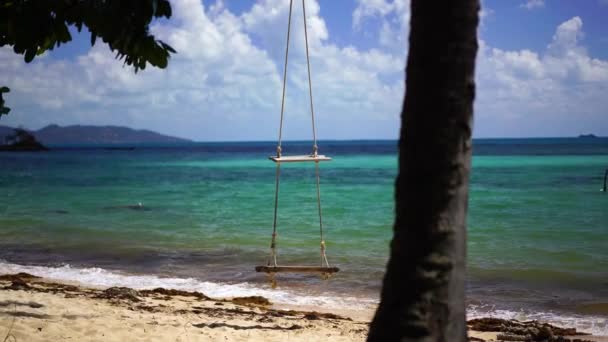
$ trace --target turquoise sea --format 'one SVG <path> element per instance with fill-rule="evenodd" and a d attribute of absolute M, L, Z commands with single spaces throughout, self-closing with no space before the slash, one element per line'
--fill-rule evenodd
<path fill-rule="evenodd" d="M 335 159 L 321 164 L 321 196 L 329 261 L 343 270 L 327 282 L 310 276 L 279 276 L 279 287 L 273 291 L 263 275 L 254 273 L 254 266 L 266 263 L 272 229 L 275 167 L 268 157 L 275 149 L 273 142 L 198 143 L 166 146 L 142 145 L 123 150 L 101 146 L 56 146 L 47 153 L 0 153 L 0 273 L 22 271 L 101 286 L 122 285 L 139 288 L 161 286 L 203 291 L 213 296 L 264 295 L 277 302 L 350 308 L 371 307 L 376 304 L 387 257 L 393 217 L 393 187 L 397 169 L 397 143 L 393 141 L 321 141 L 321 152 Z M 535 318 L 577 327 L 597 333 L 608 334 L 608 194 L 601 193 L 604 172 L 608 167 L 608 138 L 584 139 L 557 138 L 553 139 L 481 139 L 475 141 L 468 221 L 468 255 L 467 296 L 469 317 L 495 316 L 525 319 Z M 319 262 L 319 240 L 314 165 L 286 165 L 282 167 L 278 225 L 279 264 L 315 264 Z M 286 142 L 283 154 L 310 152 L 309 142 Z"/>

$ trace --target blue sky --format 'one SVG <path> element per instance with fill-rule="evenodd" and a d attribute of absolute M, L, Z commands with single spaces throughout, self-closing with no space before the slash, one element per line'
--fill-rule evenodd
<path fill-rule="evenodd" d="M 0 48 L 0 74 L 4 75 L 2 83 L 12 88 L 7 100 L 13 110 L 0 124 L 36 129 L 52 123 L 63 125 L 79 124 L 120 125 L 152 130 L 201 141 L 234 140 L 273 140 L 277 138 L 288 0 L 226 0 L 222 1 L 174 0 L 172 20 L 155 22 L 151 28 L 157 36 L 178 50 L 166 70 L 148 69 L 137 74 L 114 59 L 108 48 L 100 42 L 91 49 L 87 35 L 74 33 L 74 41 L 27 64 L 7 47 Z M 608 0 L 559 1 L 541 0 L 484 1 L 476 76 L 478 89 L 475 107 L 474 137 L 572 136 L 587 132 L 608 136 L 608 24 Z M 323 139 L 397 139 L 400 123 L 399 117 L 404 89 L 404 71 L 409 21 L 409 0 L 306 0 L 312 63 L 313 90 L 319 137 Z M 311 138 L 304 52 L 301 3 L 295 0 L 292 43 L 289 66 L 284 139 L 307 139 Z"/>

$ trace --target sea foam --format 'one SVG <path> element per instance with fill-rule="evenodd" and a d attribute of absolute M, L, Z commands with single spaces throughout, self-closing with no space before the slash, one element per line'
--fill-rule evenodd
<path fill-rule="evenodd" d="M 116 286 L 127 287 L 135 289 L 150 289 L 159 287 L 190 291 L 197 291 L 213 298 L 227 298 L 245 296 L 263 296 L 269 299 L 274 303 L 304 306 L 317 306 L 325 308 L 346 309 L 358 310 L 367 308 L 371 309 L 377 304 L 376 300 L 366 298 L 347 296 L 338 296 L 329 293 L 319 295 L 303 294 L 299 291 L 282 288 L 273 289 L 268 285 L 246 283 L 230 284 L 204 281 L 192 278 L 182 278 L 162 277 L 154 275 L 133 275 L 94 267 L 90 268 L 78 268 L 65 265 L 57 267 L 35 266 L 26 266 L 0 261 L 0 274 L 11 274 L 23 272 L 55 280 L 77 282 L 86 286 L 106 288 Z"/>

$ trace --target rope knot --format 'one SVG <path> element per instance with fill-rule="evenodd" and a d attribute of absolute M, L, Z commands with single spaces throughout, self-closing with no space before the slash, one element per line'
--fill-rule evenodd
<path fill-rule="evenodd" d="M 316 157 L 318 156 L 318 147 L 315 143 L 315 145 L 313 145 L 313 156 Z"/>
<path fill-rule="evenodd" d="M 281 146 L 277 146 L 276 150 L 277 154 L 277 158 L 278 156 L 280 159 L 282 151 Z"/>

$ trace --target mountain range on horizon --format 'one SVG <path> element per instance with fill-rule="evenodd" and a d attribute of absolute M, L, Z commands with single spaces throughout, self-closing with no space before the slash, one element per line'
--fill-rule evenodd
<path fill-rule="evenodd" d="M 60 126 L 55 124 L 51 124 L 38 130 L 28 130 L 40 142 L 47 145 L 62 144 L 130 144 L 153 143 L 178 143 L 191 142 L 191 140 L 183 138 L 175 137 L 148 130 L 139 130 L 121 126 L 109 126 L 80 125 Z M 0 126 L 0 144 L 3 142 L 6 136 L 13 134 L 15 128 L 7 126 Z"/>
<path fill-rule="evenodd" d="M 143 144 L 150 143 L 155 144 L 170 143 L 189 143 L 195 141 L 188 139 L 166 135 L 149 130 L 139 129 L 135 129 L 123 126 L 105 125 L 101 126 L 91 125 L 76 125 L 60 126 L 56 124 L 51 124 L 37 130 L 24 129 L 34 135 L 39 142 L 46 145 L 81 144 Z M 16 128 L 8 126 L 0 125 L 0 145 L 5 144 L 5 137 L 13 134 Z M 606 139 L 606 137 L 597 136 L 591 133 L 577 135 L 578 138 L 584 140 L 598 138 Z M 479 139 L 502 139 L 500 138 L 476 138 Z M 518 139 L 516 138 L 501 138 L 504 139 Z M 530 137 L 526 139 L 532 139 L 535 137 Z M 548 137 L 537 137 L 540 138 L 550 138 Z"/>

